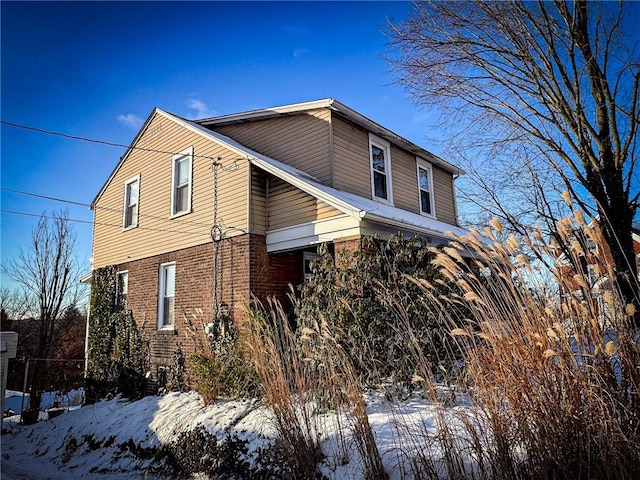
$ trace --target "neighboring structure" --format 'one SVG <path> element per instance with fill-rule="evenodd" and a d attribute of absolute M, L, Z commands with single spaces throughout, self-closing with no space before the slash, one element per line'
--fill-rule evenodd
<path fill-rule="evenodd" d="M 170 364 L 178 342 L 187 353 L 193 348 L 186 324 L 206 325 L 224 308 L 237 320 L 243 319 L 251 294 L 263 299 L 272 294 L 284 299 L 289 285 L 302 283 L 318 244 L 328 242 L 336 252 L 358 249 L 362 236 L 377 233 L 383 238 L 393 233 L 421 234 L 434 246 L 447 241 L 447 231 L 463 234 L 457 219 L 454 179 L 464 172 L 333 99 L 323 100 L 192 121 L 155 108 L 91 205 L 95 213 L 92 269 L 115 265 L 118 274 L 119 301 L 126 301 L 151 343 L 152 362 L 157 365 Z"/>
<path fill-rule="evenodd" d="M 9 331 L 5 332 L 4 331 L 0 333 L 0 379 L 1 383 L 0 394 L 1 411 L 4 419 L 5 405 L 5 395 L 7 382 L 8 368 L 8 363 L 9 359 L 15 358 L 17 353 L 18 333 Z"/>
<path fill-rule="evenodd" d="M 583 281 L 579 281 L 574 268 L 563 253 L 555 260 L 561 276 L 567 280 L 564 284 L 560 295 L 572 295 L 578 298 L 582 298 L 584 288 L 588 288 L 596 302 L 598 314 L 602 320 L 606 320 L 608 313 L 607 303 L 603 297 L 604 293 L 611 290 L 611 285 L 606 270 L 598 266 L 613 263 L 610 252 L 606 244 L 599 244 L 583 235 L 576 235 L 575 239 L 579 242 L 583 252 L 581 270 Z M 632 234 L 636 266 L 638 273 L 638 281 L 640 285 L 640 222 L 633 222 L 632 227 Z"/>

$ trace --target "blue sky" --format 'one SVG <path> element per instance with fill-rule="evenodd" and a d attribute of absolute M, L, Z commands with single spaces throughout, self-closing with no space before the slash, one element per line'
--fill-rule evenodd
<path fill-rule="evenodd" d="M 401 87 L 394 84 L 383 54 L 388 51 L 385 32 L 387 19 L 400 22 L 412 8 L 409 2 L 178 2 L 68 2 L 1 2 L 1 119 L 5 121 L 78 136 L 129 145 L 142 123 L 156 106 L 190 119 L 332 97 L 433 152 L 441 153 L 427 138 L 438 135 L 432 127 L 436 119 L 413 105 Z M 1 187 L 89 204 L 98 192 L 125 149 L 61 138 L 1 125 Z M 86 207 L 45 200 L 1 190 L 2 210 L 39 214 L 68 209 L 69 218 L 92 222 L 92 212 Z M 28 249 L 36 217 L 1 213 L 1 262 L 17 256 L 21 248 Z M 91 252 L 91 223 L 73 223 L 78 242 L 77 257 L 88 272 Z M 4 275 L 1 284 L 10 285 Z"/>

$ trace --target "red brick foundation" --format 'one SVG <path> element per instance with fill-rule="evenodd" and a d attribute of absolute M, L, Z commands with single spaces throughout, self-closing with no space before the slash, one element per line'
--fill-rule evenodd
<path fill-rule="evenodd" d="M 127 300 L 136 322 L 149 342 L 152 368 L 152 378 L 156 381 L 158 367 L 172 367 L 174 360 L 174 354 L 179 346 L 187 359 L 198 349 L 199 342 L 205 342 L 204 326 L 213 320 L 217 304 L 224 303 L 229 307 L 235 322 L 241 323 L 245 320 L 252 293 L 261 301 L 265 301 L 268 296 L 274 296 L 283 303 L 286 311 L 291 305 L 288 300 L 289 284 L 298 285 L 303 282 L 302 251 L 296 251 L 272 254 L 267 254 L 265 236 L 247 234 L 223 240 L 216 244 L 210 243 L 126 263 L 117 266 L 118 271 L 128 270 L 129 274 Z M 173 330 L 157 330 L 158 296 L 158 280 L 160 265 L 169 262 L 176 262 L 175 301 L 175 325 Z"/>

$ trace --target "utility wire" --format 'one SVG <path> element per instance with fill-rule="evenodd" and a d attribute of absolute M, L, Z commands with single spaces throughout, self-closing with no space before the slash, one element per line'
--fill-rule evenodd
<path fill-rule="evenodd" d="M 137 226 L 136 229 L 146 230 L 167 233 L 175 233 L 198 236 L 206 235 L 209 233 L 197 232 L 183 231 Z M 2 209 L 0 209 L 1 213 L 11 214 L 34 217 L 50 219 L 56 219 L 60 217 L 51 216 L 26 212 L 22 212 Z M 114 224 L 84 220 L 67 218 L 66 220 L 77 223 L 97 225 L 112 227 L 122 228 L 122 224 Z"/>
<path fill-rule="evenodd" d="M 74 205 L 86 207 L 91 207 L 91 204 L 65 199 L 45 195 L 36 193 L 18 190 L 5 187 L 0 187 L 0 190 L 43 199 L 53 201 Z M 178 218 L 174 219 L 170 219 L 166 217 L 162 217 L 138 212 L 138 216 L 164 221 L 170 221 L 173 223 L 183 223 L 201 227 L 209 228 L 209 225 Z M 124 214 L 124 209 L 99 206 L 95 205 L 93 208 L 102 210 L 115 212 L 120 214 Z"/>
<path fill-rule="evenodd" d="M 155 153 L 178 155 L 182 152 L 175 152 L 148 148 L 137 146 L 121 144 L 113 142 L 63 133 L 15 123 L 3 120 L 0 120 L 0 124 L 35 132 L 69 139 L 82 141 L 114 147 L 119 147 L 134 150 L 138 150 Z M 203 158 L 212 160 L 218 163 L 221 161 L 219 156 L 213 156 L 193 154 L 192 158 Z"/>

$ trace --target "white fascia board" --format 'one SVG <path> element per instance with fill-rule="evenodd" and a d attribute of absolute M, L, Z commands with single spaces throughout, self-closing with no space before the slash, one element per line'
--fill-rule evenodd
<path fill-rule="evenodd" d="M 79 278 L 79 283 L 87 284 L 91 284 L 92 282 L 93 271 L 92 271 L 88 273 Z"/>
<path fill-rule="evenodd" d="M 360 219 L 364 216 L 365 212 L 342 200 L 333 195 L 329 194 L 326 190 L 331 187 L 323 186 L 316 180 L 307 175 L 308 179 L 302 180 L 299 175 L 289 172 L 285 169 L 277 166 L 261 158 L 255 157 L 250 157 L 249 161 L 263 170 L 283 180 L 301 190 L 321 200 L 346 214 L 358 219 Z M 318 186 L 313 185 L 317 182 Z"/>
<path fill-rule="evenodd" d="M 360 221 L 348 215 L 340 215 L 334 217 L 273 230 L 267 232 L 266 237 L 267 252 L 271 253 L 305 247 L 335 240 L 336 239 L 354 235 L 361 235 Z"/>
<path fill-rule="evenodd" d="M 288 114 L 323 108 L 330 107 L 334 101 L 332 98 L 318 100 L 274 107 L 259 109 L 243 112 L 224 115 L 197 120 L 197 123 L 204 125 L 214 125 L 222 123 L 239 121 L 262 118 L 277 115 Z"/>
<path fill-rule="evenodd" d="M 147 118 L 133 140 L 127 148 L 124 154 L 120 158 L 107 180 L 93 200 L 90 205 L 90 209 L 93 210 L 97 202 L 100 198 L 117 173 L 124 162 L 132 151 L 139 140 L 148 127 L 156 113 L 165 113 L 156 107 Z"/>

